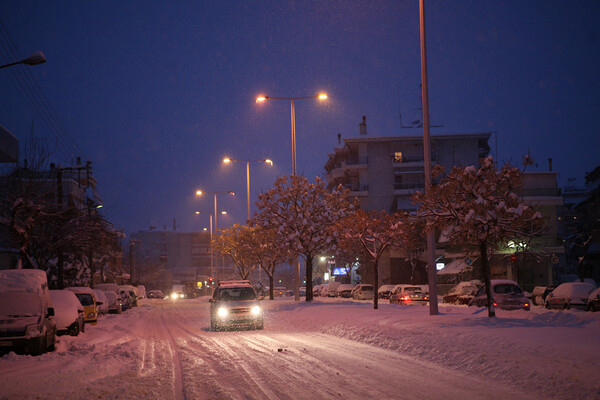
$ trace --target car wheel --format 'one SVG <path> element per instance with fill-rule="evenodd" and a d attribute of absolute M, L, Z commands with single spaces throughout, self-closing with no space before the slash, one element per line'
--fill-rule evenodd
<path fill-rule="evenodd" d="M 255 329 L 258 330 L 263 330 L 264 328 L 264 322 L 262 321 L 260 322 L 255 325 Z"/>
<path fill-rule="evenodd" d="M 46 337 L 42 335 L 34 346 L 32 350 L 33 355 L 41 355 L 47 352 Z"/>
<path fill-rule="evenodd" d="M 211 330 L 214 331 L 219 331 L 219 326 L 213 321 L 211 321 Z"/>
<path fill-rule="evenodd" d="M 70 336 L 78 336 L 78 335 L 80 331 L 79 321 L 76 321 L 73 327 L 69 333 Z"/>
<path fill-rule="evenodd" d="M 545 305 L 544 305 L 546 309 L 550 309 L 551 308 L 549 303 L 547 302 L 545 302 Z"/>
<path fill-rule="evenodd" d="M 49 346 L 48 347 L 48 351 L 55 351 L 56 349 L 56 335 L 53 336 L 52 344 Z"/>

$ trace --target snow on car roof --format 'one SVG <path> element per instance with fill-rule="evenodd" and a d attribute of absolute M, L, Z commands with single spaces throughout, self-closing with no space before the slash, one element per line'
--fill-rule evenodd
<path fill-rule="evenodd" d="M 13 269 L 11 270 L 0 270 L 0 290 L 7 291 L 24 290 L 32 292 L 38 292 L 48 287 L 46 274 L 44 271 L 35 269 Z"/>

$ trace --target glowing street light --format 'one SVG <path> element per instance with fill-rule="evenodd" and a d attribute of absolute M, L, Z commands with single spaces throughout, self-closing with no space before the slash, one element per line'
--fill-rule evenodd
<path fill-rule="evenodd" d="M 228 157 L 223 158 L 223 163 L 228 163 L 237 162 L 246 163 L 247 187 L 247 221 L 251 220 L 250 219 L 250 173 L 249 166 L 251 162 L 255 162 L 260 163 L 262 162 L 268 164 L 269 166 L 273 166 L 273 162 L 269 159 L 255 160 L 238 160 L 232 159 Z"/>

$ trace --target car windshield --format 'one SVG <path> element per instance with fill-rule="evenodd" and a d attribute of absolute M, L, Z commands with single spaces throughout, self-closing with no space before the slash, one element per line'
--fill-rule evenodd
<path fill-rule="evenodd" d="M 237 287 L 233 288 L 221 288 L 219 291 L 219 295 L 218 299 L 222 301 L 252 300 L 256 299 L 256 295 L 252 287 Z"/>
<path fill-rule="evenodd" d="M 32 293 L 22 292 L 4 292 L 0 294 L 0 316 L 32 316 L 41 314 L 41 304 L 39 296 Z"/>
<path fill-rule="evenodd" d="M 522 289 L 520 287 L 513 284 L 498 284 L 494 286 L 494 292 L 498 294 L 520 294 L 522 293 Z"/>
<path fill-rule="evenodd" d="M 374 291 L 374 290 L 373 286 L 364 286 L 360 288 L 362 289 L 360 290 L 365 291 Z"/>
<path fill-rule="evenodd" d="M 419 287 L 406 287 L 405 290 L 405 292 L 420 292 L 421 290 L 421 288 Z"/>
<path fill-rule="evenodd" d="M 83 306 L 89 306 L 94 305 L 94 300 L 91 294 L 87 293 L 76 293 L 76 295 L 80 302 Z"/>

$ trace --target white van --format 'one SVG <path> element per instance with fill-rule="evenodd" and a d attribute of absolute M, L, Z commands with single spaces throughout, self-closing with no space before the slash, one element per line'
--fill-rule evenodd
<path fill-rule="evenodd" d="M 327 289 L 327 296 L 330 297 L 337 297 L 337 289 L 341 284 L 341 282 L 335 282 L 335 281 L 329 283 Z"/>
<path fill-rule="evenodd" d="M 48 286 L 46 274 L 43 270 L 25 269 L 13 269 L 11 270 L 0 270 L 0 351 L 13 351 L 31 354 L 41 354 L 54 350 L 56 342 L 56 324 L 54 318 L 54 310 Z"/>

